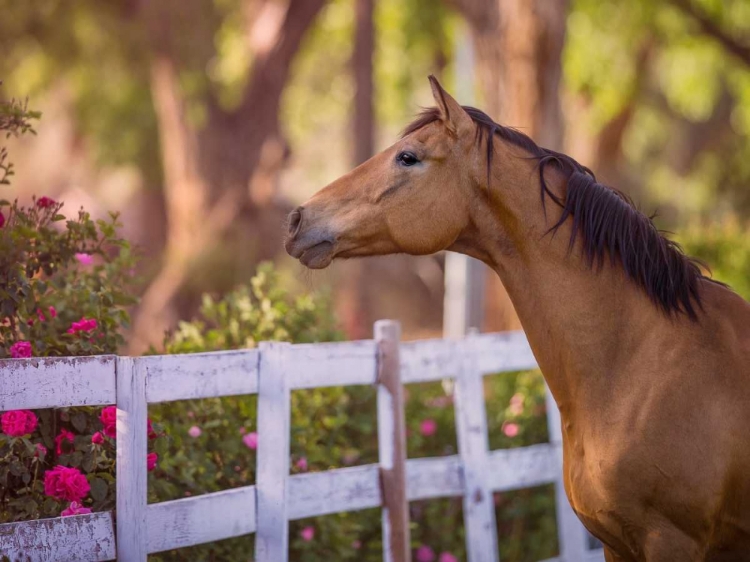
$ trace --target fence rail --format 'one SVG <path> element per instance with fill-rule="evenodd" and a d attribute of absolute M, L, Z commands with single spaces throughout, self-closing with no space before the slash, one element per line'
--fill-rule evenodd
<path fill-rule="evenodd" d="M 555 489 L 560 562 L 602 561 L 602 551 L 589 549 L 587 535 L 570 508 L 562 486 L 560 422 L 556 406 L 548 393 L 547 404 L 550 443 L 504 450 L 489 451 L 482 381 L 483 375 L 536 368 L 536 364 L 523 332 L 475 335 L 459 340 L 433 340 L 399 343 L 397 322 L 383 321 L 376 325 L 376 339 L 356 342 L 293 345 L 271 342 L 252 350 L 134 358 L 107 356 L 83 358 L 0 360 L 0 410 L 117 404 L 117 519 L 109 512 L 0 525 L 0 554 L 15 560 L 119 560 L 123 562 L 143 562 L 148 554 L 247 534 L 256 533 L 256 561 L 281 562 L 288 559 L 288 520 L 377 507 L 383 507 L 384 561 L 403 562 L 409 559 L 407 505 L 409 501 L 446 497 L 463 497 L 469 562 L 498 562 L 498 550 L 492 493 L 554 483 Z M 249 394 L 258 394 L 257 485 L 146 505 L 146 420 L 148 403 Z M 289 475 L 290 390 L 344 385 L 377 385 L 380 463 L 313 473 Z M 456 385 L 455 402 L 459 455 L 404 460 L 402 385 L 453 378 Z"/>

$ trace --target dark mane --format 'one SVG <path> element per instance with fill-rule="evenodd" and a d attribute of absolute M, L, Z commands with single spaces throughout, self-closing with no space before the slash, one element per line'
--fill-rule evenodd
<path fill-rule="evenodd" d="M 481 110 L 464 106 L 465 110 L 477 125 L 477 142 L 487 139 L 487 158 L 488 180 L 494 151 L 494 139 L 496 135 L 505 141 L 521 148 L 538 160 L 541 186 L 541 201 L 546 213 L 546 198 L 550 199 L 563 209 L 561 217 L 547 232 L 553 235 L 568 218 L 572 218 L 572 228 L 569 245 L 571 252 L 578 237 L 582 239 L 584 255 L 590 268 L 602 268 L 607 254 L 612 264 L 619 262 L 629 279 L 642 288 L 653 302 L 667 314 L 684 312 L 693 320 L 697 319 L 696 308 L 701 309 L 700 281 L 711 280 L 702 274 L 702 263 L 685 255 L 679 244 L 663 236 L 649 217 L 639 211 L 628 197 L 619 191 L 597 182 L 593 172 L 568 156 L 539 146 L 528 136 L 512 128 L 500 126 Z M 553 166 L 567 176 L 566 198 L 560 199 L 548 188 L 544 175 L 545 166 Z M 438 108 L 429 108 L 421 112 L 415 121 L 408 125 L 401 136 L 406 136 L 440 119 Z"/>

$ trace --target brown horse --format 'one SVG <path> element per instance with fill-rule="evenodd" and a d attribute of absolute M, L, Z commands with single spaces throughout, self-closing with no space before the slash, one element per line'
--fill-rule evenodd
<path fill-rule="evenodd" d="M 496 124 L 480 110 L 461 106 L 430 77 L 437 108 L 424 111 L 395 144 L 322 190 L 291 214 L 286 250 L 309 268 L 325 268 L 336 258 L 402 253 L 421 255 L 449 249 L 479 258 L 496 271 L 510 295 L 537 360 L 560 409 L 563 426 L 565 488 L 572 507 L 586 527 L 604 543 L 607 561 L 673 562 L 750 560 L 750 305 L 726 287 L 711 280 L 620 193 L 597 182 L 591 172 L 569 157 L 540 147 L 522 133 Z"/>

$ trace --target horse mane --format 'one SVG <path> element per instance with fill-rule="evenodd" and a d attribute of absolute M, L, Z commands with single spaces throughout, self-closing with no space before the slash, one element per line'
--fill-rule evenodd
<path fill-rule="evenodd" d="M 487 171 L 489 179 L 494 150 L 494 136 L 523 149 L 538 161 L 542 205 L 546 215 L 546 198 L 550 199 L 562 209 L 561 217 L 546 233 L 554 235 L 569 217 L 573 220 L 568 251 L 572 251 L 577 238 L 582 238 L 585 261 L 591 269 L 601 269 L 607 254 L 613 266 L 618 262 L 630 280 L 644 290 L 653 303 L 667 314 L 684 313 L 692 320 L 697 320 L 696 308 L 701 309 L 700 281 L 705 280 L 724 285 L 705 276 L 700 267 L 707 268 L 701 261 L 686 255 L 678 243 L 665 237 L 652 222 L 652 218 L 639 211 L 628 196 L 617 190 L 597 182 L 593 172 L 569 156 L 538 146 L 530 137 L 515 129 L 497 124 L 484 112 L 473 107 L 463 106 L 466 112 L 477 125 L 477 143 L 487 139 Z M 552 165 L 568 177 L 565 199 L 558 198 L 548 187 L 544 174 L 545 167 Z M 402 138 L 442 118 L 438 108 L 429 108 L 422 111 L 418 116 L 402 133 Z"/>

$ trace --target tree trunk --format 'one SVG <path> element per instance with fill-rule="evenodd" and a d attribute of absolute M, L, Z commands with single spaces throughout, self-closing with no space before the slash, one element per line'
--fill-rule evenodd
<path fill-rule="evenodd" d="M 257 206 L 271 203 L 275 175 L 288 155 L 288 149 L 280 133 L 278 114 L 281 95 L 288 78 L 291 64 L 305 34 L 326 0 L 290 0 L 286 5 L 270 0 L 246 0 L 248 46 L 253 58 L 252 70 L 240 103 L 235 110 L 224 110 L 211 93 L 205 94 L 206 122 L 199 130 L 190 125 L 186 115 L 184 93 L 178 82 L 181 62 L 198 59 L 204 65 L 213 55 L 214 30 L 200 11 L 208 6 L 164 0 L 159 2 L 141 2 L 141 15 L 153 50 L 152 90 L 161 143 L 165 184 L 164 191 L 168 224 L 166 250 L 161 268 L 145 293 L 134 322 L 130 352 L 137 353 L 158 340 L 171 322 L 173 300 L 188 276 L 190 267 L 220 239 L 241 213 L 278 218 L 278 213 L 253 213 Z M 190 47 L 185 47 L 185 36 L 191 37 Z M 278 233 L 280 244 L 282 229 L 279 224 Z"/>
<path fill-rule="evenodd" d="M 352 119 L 353 151 L 351 157 L 354 168 L 368 159 L 375 153 L 375 133 L 373 67 L 374 44 L 375 32 L 373 19 L 375 0 L 355 0 L 355 30 L 353 54 L 350 62 L 355 88 Z M 376 265 L 372 260 L 355 260 L 340 265 L 336 304 L 337 317 L 341 318 L 345 332 L 350 339 L 360 339 L 370 337 L 371 325 L 374 318 L 374 305 L 371 292 L 374 288 L 372 280 Z"/>
<path fill-rule="evenodd" d="M 541 145 L 553 149 L 561 149 L 563 134 L 563 127 L 558 95 L 561 73 L 561 54 L 564 42 L 568 0 L 453 0 L 471 27 L 476 50 L 477 74 L 483 101 L 479 105 L 501 124 L 517 128 L 530 136 Z M 489 271 L 486 286 L 485 330 L 494 331 L 520 328 L 520 324 L 504 289 L 494 273 Z"/>
<path fill-rule="evenodd" d="M 356 0 L 355 9 L 356 24 L 352 65 L 355 87 L 353 125 L 354 143 L 353 165 L 357 166 L 371 157 L 375 150 L 375 133 L 373 92 L 374 88 L 373 81 L 374 27 L 373 15 L 374 9 L 374 0 Z"/>

